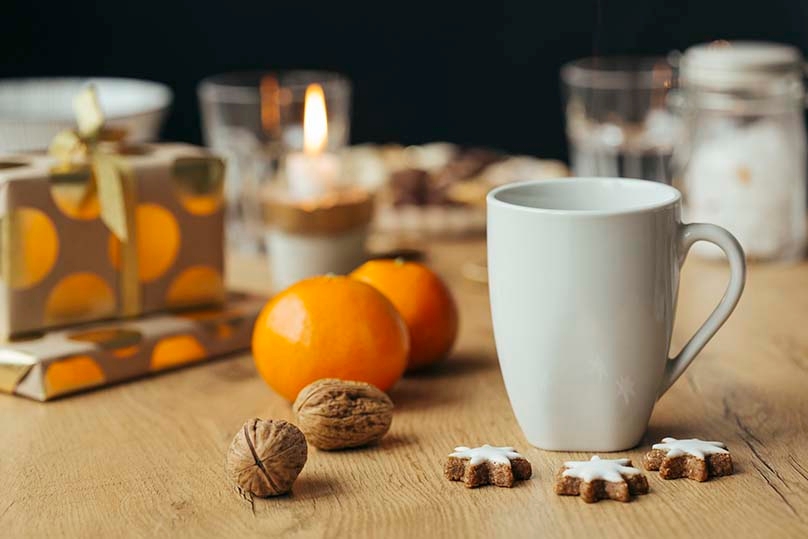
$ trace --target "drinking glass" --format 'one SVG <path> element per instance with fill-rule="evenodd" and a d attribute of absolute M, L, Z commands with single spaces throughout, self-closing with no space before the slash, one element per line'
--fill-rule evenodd
<path fill-rule="evenodd" d="M 573 61 L 563 66 L 561 72 L 565 102 L 566 130 L 573 173 L 578 176 L 602 176 L 640 178 L 671 183 L 670 161 L 675 141 L 680 130 L 679 119 L 666 108 L 667 93 L 675 86 L 675 69 L 671 58 L 653 57 L 591 57 Z"/>
<path fill-rule="evenodd" d="M 345 146 L 349 140 L 351 84 L 343 75 L 325 71 L 251 71 L 220 74 L 205 79 L 197 86 L 205 143 L 227 160 L 227 174 L 225 192 L 227 204 L 226 233 L 229 247 L 248 252 L 260 251 L 263 247 L 264 222 L 262 212 L 262 193 L 277 177 L 279 165 L 286 153 L 301 150 L 303 146 L 303 118 L 305 91 L 312 84 L 319 84 L 323 89 L 326 104 L 328 125 L 326 150 L 333 151 Z"/>

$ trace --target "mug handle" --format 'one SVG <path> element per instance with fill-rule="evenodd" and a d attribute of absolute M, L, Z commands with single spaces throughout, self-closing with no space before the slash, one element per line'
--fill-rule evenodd
<path fill-rule="evenodd" d="M 746 267 L 744 251 L 735 237 L 726 230 L 716 225 L 700 223 L 679 224 L 677 249 L 679 260 L 679 268 L 683 265 L 688 252 L 693 244 L 698 241 L 707 241 L 721 248 L 727 256 L 730 268 L 730 276 L 728 285 L 722 299 L 704 323 L 681 350 L 678 355 L 667 362 L 659 395 L 661 397 L 682 374 L 692 361 L 730 316 L 737 304 L 744 288 L 746 276 Z"/>

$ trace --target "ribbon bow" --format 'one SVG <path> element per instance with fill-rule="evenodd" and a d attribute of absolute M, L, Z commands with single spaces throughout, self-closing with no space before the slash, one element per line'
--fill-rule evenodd
<path fill-rule="evenodd" d="M 118 144 L 126 136 L 123 131 L 104 127 L 105 120 L 94 85 L 88 85 L 74 97 L 73 107 L 77 122 L 77 129 L 62 131 L 55 136 L 49 148 L 49 153 L 59 161 L 58 171 L 70 171 L 78 163 L 87 163 L 93 173 L 82 194 L 82 202 L 97 193 L 101 219 L 120 242 L 121 301 L 123 316 L 130 316 L 140 313 L 140 293 L 138 279 L 138 264 L 135 237 L 135 218 L 136 196 L 134 179 L 125 157 L 117 153 Z"/>

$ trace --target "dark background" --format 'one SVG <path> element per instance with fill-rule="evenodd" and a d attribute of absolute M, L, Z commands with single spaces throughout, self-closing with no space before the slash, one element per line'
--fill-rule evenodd
<path fill-rule="evenodd" d="M 433 1 L 355 3 L 308 1 L 246 1 L 242 0 L 59 2 L 4 0 L 0 38 L 0 76 L 88 75 L 137 77 L 166 82 L 175 92 L 174 106 L 164 130 L 165 139 L 201 141 L 195 84 L 208 74 L 248 68 L 320 68 L 342 71 L 354 81 L 353 141 L 417 143 L 444 140 L 553 157 L 566 157 L 558 78 L 559 67 L 568 60 L 587 55 L 660 53 L 715 39 L 762 39 L 790 43 L 808 50 L 808 3 L 797 0 L 742 1 L 582 0 L 479 2 L 450 3 Z"/>

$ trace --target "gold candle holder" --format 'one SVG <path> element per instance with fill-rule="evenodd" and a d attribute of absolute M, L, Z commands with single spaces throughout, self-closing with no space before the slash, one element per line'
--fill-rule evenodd
<path fill-rule="evenodd" d="M 366 259 L 365 245 L 374 209 L 373 195 L 363 190 L 353 189 L 333 193 L 309 200 L 298 200 L 281 191 L 270 192 L 263 204 L 264 220 L 267 225 L 266 238 L 274 290 L 279 291 L 304 278 L 330 273 L 343 274 L 349 273 Z"/>

